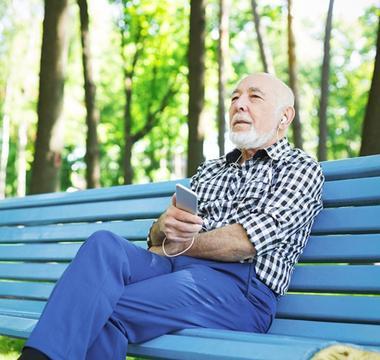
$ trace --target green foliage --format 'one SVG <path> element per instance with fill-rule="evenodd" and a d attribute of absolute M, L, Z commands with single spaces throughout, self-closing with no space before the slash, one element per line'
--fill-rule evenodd
<path fill-rule="evenodd" d="M 166 0 L 155 2 L 144 0 L 101 0 L 89 3 L 90 24 L 95 82 L 97 86 L 97 107 L 100 112 L 99 136 L 101 160 L 101 186 L 123 184 L 124 114 L 125 107 L 124 74 L 131 70 L 133 57 L 137 49 L 140 53 L 135 68 L 132 85 L 132 134 L 146 129 L 147 115 L 159 109 L 162 98 L 172 83 L 175 91 L 164 111 L 157 113 L 157 125 L 134 146 L 132 162 L 135 172 L 135 182 L 163 180 L 183 176 L 187 143 L 187 128 L 186 123 L 188 100 L 187 69 L 188 21 L 191 3 Z M 42 36 L 43 0 L 30 0 L 21 7 L 15 2 L 2 0 L 0 6 L 0 129 L 5 111 L 9 112 L 11 123 L 11 136 L 7 175 L 7 196 L 15 195 L 17 187 L 17 139 L 20 119 L 26 120 L 28 125 L 27 162 L 27 179 L 30 175 L 36 135 L 39 63 Z M 361 139 L 361 130 L 373 68 L 379 9 L 374 3 L 358 18 L 334 18 L 332 38 L 332 51 L 328 119 L 328 159 L 358 155 Z M 74 0 L 70 5 L 70 17 L 67 29 L 69 44 L 65 89 L 65 102 L 62 116 L 65 121 L 65 147 L 62 157 L 61 190 L 84 188 L 85 167 L 84 159 L 86 131 L 78 4 Z M 295 28 L 301 117 L 303 126 L 306 150 L 315 155 L 318 139 L 318 122 L 317 113 L 320 95 L 320 72 L 324 31 L 324 17 L 305 20 Z M 240 78 L 249 73 L 262 70 L 250 2 L 230 1 L 230 66 L 227 70 L 227 96 Z M 217 53 L 219 1 L 208 0 L 206 10 L 206 93 L 204 117 L 204 129 L 207 141 L 214 146 L 216 139 L 217 71 Z M 265 37 L 272 54 L 277 75 L 284 80 L 288 81 L 287 56 L 286 4 L 281 1 L 259 1 L 258 8 Z M 207 146 L 206 157 L 216 156 L 218 150 Z M 11 85 L 10 94 L 5 98 L 6 84 Z M 121 51 L 121 30 L 126 37 Z"/>
<path fill-rule="evenodd" d="M 13 360 L 17 359 L 20 353 L 25 342 L 26 341 L 22 339 L 18 339 L 2 336 L 0 336 L 0 355 L 1 359 L 6 360 Z"/>
<path fill-rule="evenodd" d="M 162 99 L 172 87 L 174 95 L 170 97 L 166 108 L 158 113 L 159 120 L 153 132 L 148 133 L 134 148 L 133 155 L 133 163 L 137 182 L 159 179 L 154 175 L 161 163 L 159 159 L 167 157 L 175 147 L 186 139 L 177 136 L 179 127 L 186 121 L 184 107 L 187 101 L 186 96 L 187 88 L 186 79 L 187 69 L 186 64 L 188 27 L 183 25 L 187 22 L 189 8 L 171 0 L 153 3 L 145 0 L 139 1 L 127 1 L 117 2 L 123 11 L 117 22 L 118 31 L 124 35 L 120 42 L 124 41 L 121 50 L 125 63 L 121 62 L 120 73 L 134 74 L 131 80 L 132 96 L 132 126 L 131 130 L 132 134 L 144 131 L 149 115 L 156 112 L 161 108 Z M 118 104 L 119 108 L 114 129 L 115 141 L 119 158 L 121 160 L 124 131 L 123 120 L 125 100 L 122 86 L 116 95 L 122 100 Z M 122 180 L 120 164 L 118 180 Z M 102 113 L 102 118 L 107 110 L 105 107 Z M 165 132 L 166 140 L 161 136 Z M 170 173 L 166 172 L 166 177 L 170 177 Z M 134 59 L 137 55 L 137 60 L 134 65 Z M 165 146 L 162 142 L 168 142 Z M 170 131 L 166 132 L 167 127 Z"/>

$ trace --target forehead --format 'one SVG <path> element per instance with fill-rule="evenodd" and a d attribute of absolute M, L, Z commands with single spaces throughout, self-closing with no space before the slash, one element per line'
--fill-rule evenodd
<path fill-rule="evenodd" d="M 270 79 L 266 77 L 259 76 L 255 76 L 251 75 L 252 76 L 248 76 L 239 82 L 239 83 L 233 92 L 238 92 L 253 91 L 260 92 L 264 94 L 269 93 L 274 90 L 274 85 Z"/>

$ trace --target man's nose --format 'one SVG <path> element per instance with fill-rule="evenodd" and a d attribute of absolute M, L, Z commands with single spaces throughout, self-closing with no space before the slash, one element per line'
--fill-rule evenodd
<path fill-rule="evenodd" d="M 247 111 L 247 100 L 245 96 L 241 96 L 235 101 L 236 110 L 241 111 Z"/>

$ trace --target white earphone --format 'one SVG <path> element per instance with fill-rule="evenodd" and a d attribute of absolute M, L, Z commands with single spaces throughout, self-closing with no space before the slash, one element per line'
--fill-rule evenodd
<path fill-rule="evenodd" d="M 286 116 L 283 116 L 280 123 L 281 124 L 287 123 L 286 122 L 287 119 Z"/>

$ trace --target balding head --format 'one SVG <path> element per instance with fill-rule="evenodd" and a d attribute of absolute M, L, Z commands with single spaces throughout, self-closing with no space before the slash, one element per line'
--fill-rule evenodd
<path fill-rule="evenodd" d="M 242 79 L 239 85 L 244 82 L 248 82 L 254 84 L 256 84 L 266 90 L 267 90 L 267 94 L 273 94 L 273 96 L 277 106 L 277 111 L 282 111 L 288 107 L 294 107 L 294 94 L 290 87 L 282 81 L 273 75 L 266 73 L 255 73 L 249 75 Z"/>

